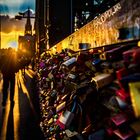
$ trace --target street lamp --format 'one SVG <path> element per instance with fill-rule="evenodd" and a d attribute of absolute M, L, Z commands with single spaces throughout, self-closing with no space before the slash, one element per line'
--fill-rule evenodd
<path fill-rule="evenodd" d="M 15 19 L 21 20 L 23 18 L 28 18 L 28 11 L 29 13 L 30 18 L 35 18 L 35 16 L 33 12 L 32 12 L 30 8 L 28 8 L 28 10 L 24 12 L 18 12 L 18 15 L 15 16 Z"/>

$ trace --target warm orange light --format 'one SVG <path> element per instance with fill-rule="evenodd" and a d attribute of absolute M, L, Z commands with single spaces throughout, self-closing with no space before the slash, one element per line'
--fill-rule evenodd
<path fill-rule="evenodd" d="M 3 33 L 2 31 L 1 36 L 1 48 L 10 48 L 8 47 L 14 48 L 18 48 L 18 36 L 22 34 L 22 35 L 25 33 L 21 32 L 11 31 L 13 32 L 7 33 Z"/>
<path fill-rule="evenodd" d="M 29 95 L 29 92 L 25 84 L 25 79 L 23 77 L 21 70 L 20 70 L 18 74 L 19 74 L 19 82 L 21 87 L 24 94 L 26 94 L 27 97 L 29 101 L 30 105 L 30 107 L 33 109 L 31 110 L 35 112 L 32 101 Z M 25 70 L 25 73 L 27 73 L 27 70 Z"/>
<path fill-rule="evenodd" d="M 18 81 L 18 76 L 16 76 L 15 92 L 15 97 L 14 98 L 16 99 L 14 99 L 16 102 L 14 108 L 14 112 L 13 116 L 14 120 L 13 119 L 14 125 L 14 137 L 15 135 L 14 140 L 19 140 L 19 135 L 15 134 L 17 133 L 19 129 L 20 117 L 19 103 L 20 102 L 19 99 L 19 88 L 17 83 Z"/>

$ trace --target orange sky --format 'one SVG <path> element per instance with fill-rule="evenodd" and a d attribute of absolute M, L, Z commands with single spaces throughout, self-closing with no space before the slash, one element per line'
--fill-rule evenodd
<path fill-rule="evenodd" d="M 2 31 L 1 36 L 1 48 L 10 48 L 8 47 L 17 48 L 18 46 L 18 36 L 20 35 L 24 35 L 24 32 L 20 31 L 13 31 L 9 33 L 3 33 Z"/>
<path fill-rule="evenodd" d="M 21 19 L 23 20 L 17 21 L 8 19 L 2 23 L 1 28 L 2 29 L 1 36 L 1 48 L 7 48 L 11 47 L 14 48 L 18 48 L 18 38 L 19 36 L 23 36 L 24 34 L 26 19 Z M 31 20 L 32 24 L 32 28 L 33 30 L 34 20 Z"/>

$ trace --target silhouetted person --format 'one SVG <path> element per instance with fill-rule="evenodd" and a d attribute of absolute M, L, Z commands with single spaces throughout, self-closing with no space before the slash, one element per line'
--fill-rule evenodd
<path fill-rule="evenodd" d="M 32 70 L 34 70 L 35 64 L 35 58 L 32 58 L 31 61 Z"/>
<path fill-rule="evenodd" d="M 21 50 L 18 50 L 18 56 L 20 65 L 20 69 L 21 69 L 23 75 L 25 76 L 25 69 L 28 69 L 28 67 L 31 61 L 31 56 Z"/>
<path fill-rule="evenodd" d="M 7 99 L 8 95 L 8 88 L 10 84 L 10 99 L 12 106 L 14 103 L 14 98 L 15 82 L 15 75 L 18 70 L 17 60 L 17 56 L 16 52 L 12 49 L 11 48 L 7 50 L 3 56 L 2 60 L 1 71 L 3 75 L 3 90 L 2 88 L 3 94 L 3 98 L 2 105 L 5 106 L 6 104 Z"/>

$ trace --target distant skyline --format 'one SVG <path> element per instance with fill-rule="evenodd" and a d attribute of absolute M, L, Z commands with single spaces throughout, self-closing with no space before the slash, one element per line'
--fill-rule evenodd
<path fill-rule="evenodd" d="M 1 19 L 0 23 L 1 29 L 1 48 L 6 48 L 10 47 L 17 48 L 18 46 L 18 36 L 20 35 L 24 35 L 24 30 L 26 19 L 26 18 L 21 19 L 23 20 L 17 20 L 15 19 L 15 15 L 16 15 L 20 12 L 24 12 L 29 8 L 33 10 L 34 13 L 35 11 L 35 0 L 0 0 L 0 13 Z M 32 19 L 32 30 L 34 27 L 34 19 Z"/>

